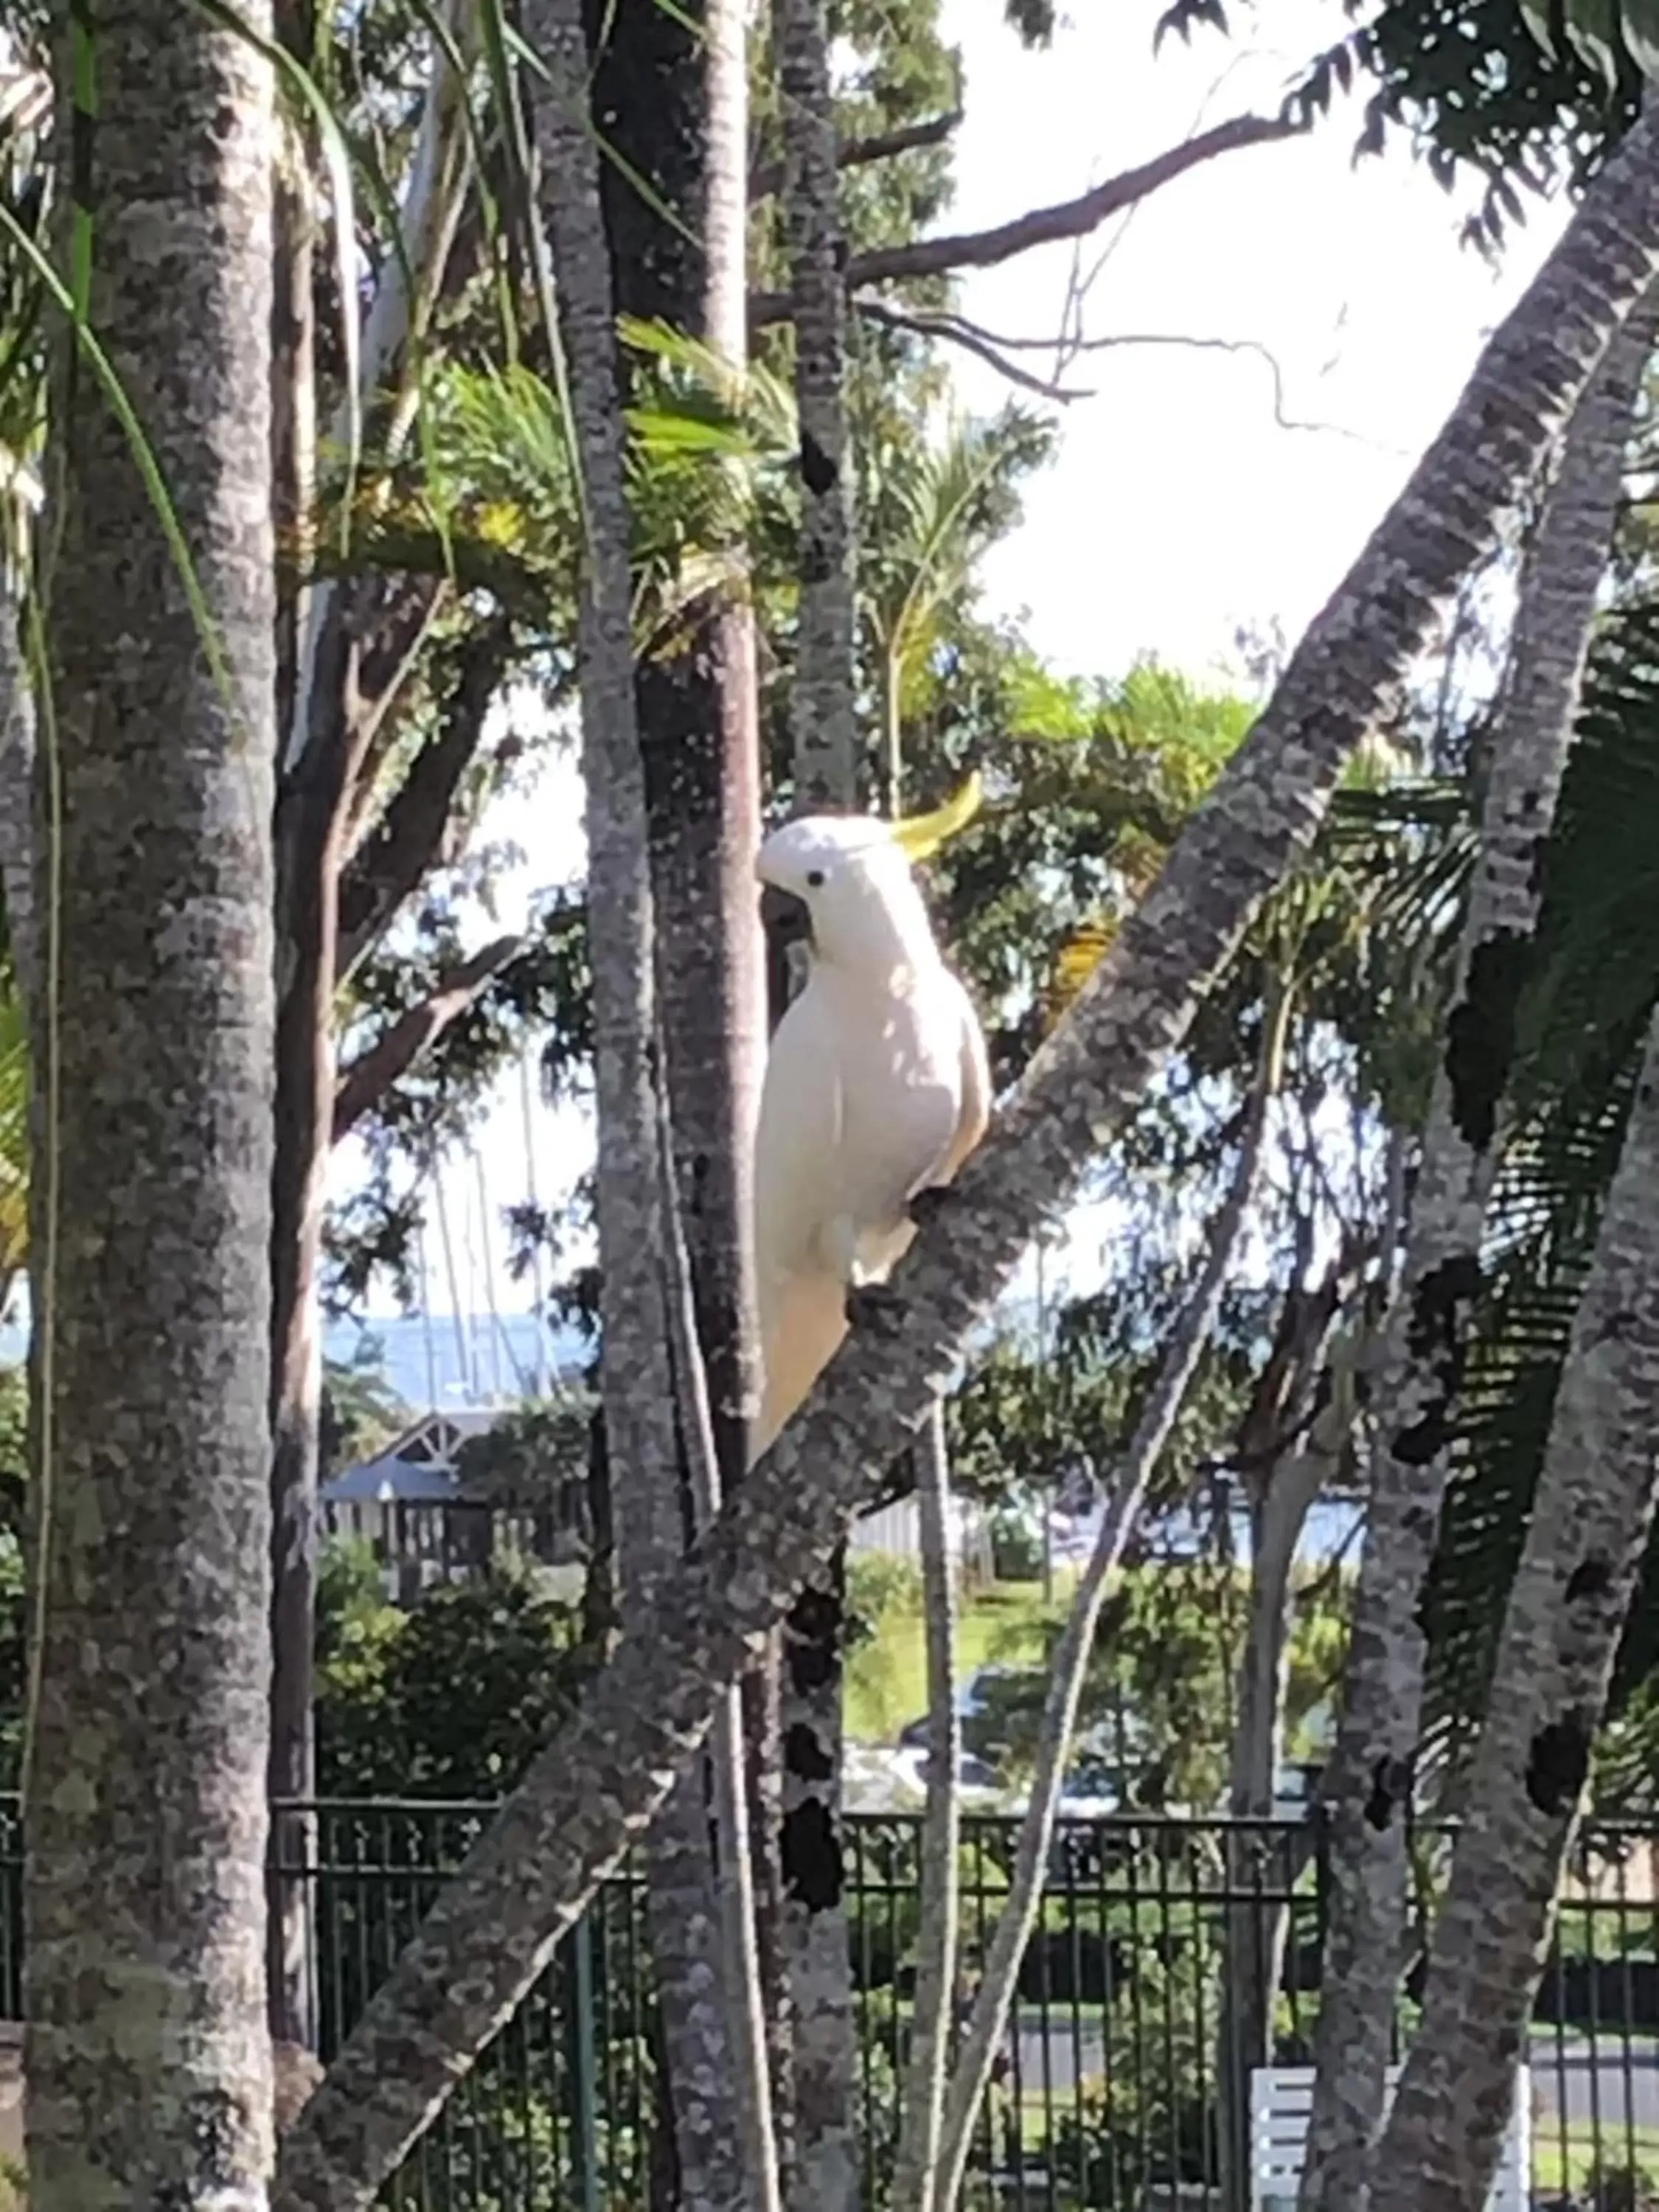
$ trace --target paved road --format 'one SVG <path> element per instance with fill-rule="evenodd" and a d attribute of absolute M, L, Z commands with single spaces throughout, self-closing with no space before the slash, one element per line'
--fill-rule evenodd
<path fill-rule="evenodd" d="M 1596 2121 L 1609 2134 L 1632 2127 L 1659 2131 L 1659 2039 L 1627 2047 L 1613 2038 L 1602 2038 L 1597 2048 L 1580 2036 L 1558 2040 L 1554 2029 L 1534 2031 L 1531 2054 L 1535 2112 L 1547 2127 L 1547 2115 L 1563 2115 L 1571 2124 Z M 1098 2021 L 1085 2019 L 1074 2029 L 1069 2020 L 1052 2018 L 1046 2033 L 1027 2016 L 1018 2033 L 1020 2076 L 1025 2098 L 1041 2102 L 1046 2086 L 1057 2102 L 1071 2102 L 1079 2075 L 1085 2083 L 1103 2073 L 1103 2038 Z M 1148 2020 L 1140 2059 L 1140 2065 L 1150 2073 L 1164 2063 L 1161 2025 L 1155 2017 Z"/>

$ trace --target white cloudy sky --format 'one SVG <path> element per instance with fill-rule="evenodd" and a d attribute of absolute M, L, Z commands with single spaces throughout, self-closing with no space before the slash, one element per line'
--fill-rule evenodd
<path fill-rule="evenodd" d="M 1090 292 L 1085 325 L 1091 338 L 1133 334 L 1255 342 L 1279 363 L 1285 416 L 1321 428 L 1280 428 L 1267 364 L 1253 354 L 1136 344 L 1092 354 L 1070 376 L 1092 393 L 1065 410 L 1058 460 L 1031 489 L 1024 526 L 992 557 L 984 579 L 994 607 L 1026 611 L 1033 642 L 1066 669 L 1112 674 L 1147 652 L 1200 677 L 1227 670 L 1239 627 L 1297 635 L 1339 580 L 1455 399 L 1486 335 L 1523 289 L 1565 219 L 1559 206 L 1538 210 L 1495 271 L 1458 240 L 1471 194 L 1448 196 L 1399 143 L 1384 159 L 1352 165 L 1357 103 L 1305 138 L 1228 155 L 1177 180 L 1093 246 L 1112 248 Z M 1048 53 L 1025 55 L 1002 21 L 1002 0 L 945 0 L 946 32 L 963 49 L 968 93 L 951 229 L 976 228 L 1077 193 L 1234 112 L 1271 112 L 1297 64 L 1339 36 L 1344 16 L 1334 0 L 1278 0 L 1255 21 L 1248 0 L 1234 7 L 1239 35 L 1150 52 L 1161 0 L 1078 1 Z M 963 282 L 963 312 L 987 327 L 1031 337 L 1054 331 L 1073 264 L 1070 248 L 1057 246 Z M 537 885 L 568 874 L 579 860 L 579 795 L 568 769 L 550 774 L 533 810 L 517 809 L 509 830 L 530 857 L 501 902 L 507 923 Z M 477 1166 L 458 1162 L 445 1188 L 463 1305 L 489 1304 Z M 525 1194 L 526 1147 L 515 1081 L 479 1141 L 490 1211 Z M 544 1200 L 579 1170 L 587 1133 L 573 1117 L 538 1115 L 533 1143 Z M 979 411 L 1000 404 L 1007 386 L 966 356 L 957 378 L 963 404 Z M 489 1223 L 502 1310 L 528 1304 L 500 1274 L 501 1230 Z M 451 1303 L 434 1265 L 431 1305 Z"/>

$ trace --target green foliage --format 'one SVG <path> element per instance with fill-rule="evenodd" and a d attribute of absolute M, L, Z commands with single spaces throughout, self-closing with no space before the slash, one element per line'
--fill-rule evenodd
<path fill-rule="evenodd" d="M 1655 866 L 1650 825 L 1659 814 L 1659 609 L 1626 608 L 1609 619 L 1593 651 L 1580 729 L 1543 863 L 1546 896 L 1516 1008 L 1510 1098 L 1517 1121 L 1496 1194 L 1485 1288 L 1474 1318 L 1454 1474 L 1424 1613 L 1431 1645 L 1431 1711 L 1436 1729 L 1455 1744 L 1464 1739 L 1483 1707 L 1506 1590 L 1521 1550 L 1577 1304 L 1623 1139 L 1640 1044 L 1659 993 L 1659 867 Z M 1613 1686 L 1614 1715 L 1659 1662 L 1659 1537 L 1655 1537 L 1627 1628 Z M 1640 1739 L 1626 1729 L 1622 1753 Z"/>
<path fill-rule="evenodd" d="M 482 1504 L 525 1507 L 564 1501 L 573 1483 L 580 1493 L 586 1485 L 591 1428 L 597 1401 L 591 1392 L 576 1389 L 545 1401 L 529 1402 L 505 1412 L 488 1431 L 464 1440 L 455 1462 L 462 1495 Z"/>
<path fill-rule="evenodd" d="M 911 1617 L 921 1612 L 922 1589 L 921 1570 L 915 1562 L 879 1553 L 860 1551 L 849 1553 L 847 1565 L 845 1613 L 845 1648 L 849 1656 L 875 1642 L 884 1627 L 896 1616 Z"/>
<path fill-rule="evenodd" d="M 329 1547 L 319 1575 L 317 1698 L 319 1786 L 324 1796 L 493 1798 L 510 1790 L 556 1723 L 567 1717 L 592 1665 L 574 1609 L 542 1595 L 532 1572 L 509 1566 L 429 1593 L 410 1611 L 402 1613 L 386 1601 L 372 1553 L 360 1543 Z"/>
<path fill-rule="evenodd" d="M 374 1337 L 367 1334 L 359 1340 L 348 1363 L 325 1358 L 320 1416 L 320 1458 L 325 1477 L 373 1457 L 386 1448 L 409 1421 L 411 1412 L 397 1394 L 384 1372 L 382 1346 Z"/>
<path fill-rule="evenodd" d="M 1243 1652 L 1248 1594 L 1247 1575 L 1214 1558 L 1146 1550 L 1121 1572 L 1109 1595 L 1091 1653 L 1079 1711 L 1079 1745 L 1090 1766 L 1103 1765 L 1120 1778 L 1124 1803 L 1135 1810 L 1212 1810 L 1224 1796 L 1232 1732 L 1233 1687 Z M 1346 1592 L 1334 1576 L 1304 1579 L 1293 1595 L 1285 1718 L 1286 1748 L 1291 1757 L 1310 1750 L 1306 1724 L 1329 1696 L 1340 1663 Z M 1035 1667 L 1003 1669 L 985 1686 L 984 1708 L 968 1721 L 963 1735 L 971 1750 L 995 1762 L 1012 1782 L 1030 1771 L 1050 1668 L 1047 1659 Z M 1061 1632 L 1058 1622 L 1048 1631 L 1052 1648 Z"/>
<path fill-rule="evenodd" d="M 1543 43 L 1532 26 L 1554 12 L 1550 0 L 1388 0 L 1310 64 L 1289 94 L 1289 112 L 1310 121 L 1329 112 L 1333 94 L 1368 76 L 1376 87 L 1367 100 L 1358 152 L 1381 154 L 1391 131 L 1400 131 L 1440 182 L 1449 187 L 1463 167 L 1486 180 L 1482 204 L 1468 227 L 1472 242 L 1496 247 L 1510 225 L 1524 221 L 1523 193 L 1541 195 L 1563 179 L 1577 190 L 1592 175 L 1639 111 L 1641 72 L 1628 53 L 1618 55 L 1612 73 L 1567 37 Z M 1229 18 L 1221 0 L 1173 0 L 1159 26 L 1187 35 L 1200 24 L 1226 30 Z M 1569 12 L 1582 17 L 1607 12 L 1606 0 L 1569 0 Z"/>

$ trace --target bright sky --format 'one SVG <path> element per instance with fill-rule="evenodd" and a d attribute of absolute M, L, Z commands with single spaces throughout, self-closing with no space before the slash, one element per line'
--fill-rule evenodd
<path fill-rule="evenodd" d="M 1382 160 L 1351 162 L 1361 116 L 1354 100 L 1304 138 L 1225 155 L 1177 180 L 1085 249 L 1093 278 L 1083 319 L 1090 339 L 1136 333 L 1255 343 L 1277 358 L 1286 417 L 1327 427 L 1285 429 L 1276 422 L 1272 371 L 1258 356 L 1177 346 L 1127 346 L 1086 356 L 1066 378 L 1092 392 L 1064 410 L 1058 461 L 1030 488 L 1025 524 L 992 557 L 984 578 L 993 609 L 1025 611 L 1034 644 L 1066 670 L 1111 675 L 1148 652 L 1200 678 L 1236 668 L 1235 633 L 1280 627 L 1292 642 L 1341 577 L 1455 400 L 1487 334 L 1522 291 L 1565 219 L 1559 206 L 1537 210 L 1495 272 L 1458 239 L 1474 192 L 1446 195 L 1400 139 Z M 1263 21 L 1237 3 L 1232 42 L 1206 33 L 1152 58 L 1151 36 L 1164 0 L 1079 6 L 1047 54 L 1026 55 L 1004 23 L 1001 0 L 944 0 L 947 33 L 964 54 L 968 116 L 957 142 L 958 195 L 947 227 L 975 229 L 1079 192 L 1231 115 L 1272 112 L 1297 64 L 1339 37 L 1346 19 L 1336 0 L 1276 0 Z M 962 282 L 961 310 L 982 326 L 1018 337 L 1055 332 L 1073 265 L 1070 247 L 1053 246 Z M 530 892 L 580 866 L 580 793 L 568 765 L 550 771 L 532 810 L 518 804 L 508 830 L 530 858 L 483 932 L 513 925 Z M 477 1170 L 464 1162 L 444 1182 L 464 1306 L 489 1304 Z M 490 1212 L 526 1194 L 526 1148 L 515 1080 L 478 1140 Z M 538 1113 L 533 1147 L 544 1203 L 579 1174 L 591 1141 L 580 1117 Z M 965 355 L 956 364 L 963 404 L 979 413 L 1000 406 L 1009 387 Z M 501 1310 L 525 1310 L 528 1286 L 506 1284 L 498 1214 L 488 1224 Z M 1072 1267 L 1086 1271 L 1098 1228 L 1079 1223 Z M 449 1308 L 434 1249 L 430 1304 Z"/>

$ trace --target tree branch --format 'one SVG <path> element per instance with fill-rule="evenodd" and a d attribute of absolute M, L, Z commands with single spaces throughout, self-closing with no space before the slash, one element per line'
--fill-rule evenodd
<path fill-rule="evenodd" d="M 844 274 L 852 288 L 949 273 L 961 268 L 993 266 L 1040 246 L 1085 235 L 1115 214 L 1136 203 L 1197 166 L 1225 153 L 1298 135 L 1304 126 L 1285 119 L 1247 116 L 1233 118 L 1069 201 L 1032 211 L 990 230 L 921 240 L 850 257 Z M 793 305 L 787 295 L 760 295 L 750 302 L 750 326 L 760 326 L 789 317 Z"/>
<path fill-rule="evenodd" d="M 1292 416 L 1286 413 L 1284 373 L 1276 355 L 1262 341 L 1174 332 L 1115 332 L 1093 337 L 1064 335 L 1046 338 L 1021 337 L 994 332 L 951 310 L 906 309 L 867 295 L 858 295 L 850 302 L 855 313 L 885 325 L 956 344 L 976 356 L 1012 382 L 1051 401 L 1064 404 L 1095 396 L 1093 388 L 1065 384 L 1027 368 L 1009 356 L 1023 352 L 1049 352 L 1068 362 L 1080 356 L 1139 347 L 1166 347 L 1253 356 L 1262 362 L 1273 380 L 1274 425 L 1283 430 L 1334 434 L 1380 451 L 1376 441 L 1343 425 Z"/>
<path fill-rule="evenodd" d="M 838 150 L 837 165 L 839 170 L 864 166 L 944 143 L 964 119 L 961 108 L 897 127 L 885 132 L 846 142 Z M 749 195 L 751 204 L 775 195 L 782 189 L 786 167 L 781 160 L 758 167 L 750 175 Z"/>
<path fill-rule="evenodd" d="M 591 1683 L 580 1711 L 544 1747 L 373 1998 L 281 2149 L 272 2212 L 362 2212 L 517 2004 L 608 1871 L 646 1828 L 707 1730 L 726 1686 L 743 1671 L 941 1391 L 1025 1252 L 1033 1225 L 1058 1217 L 1188 1029 L 1201 995 L 1265 899 L 1315 834 L 1347 759 L 1407 674 L 1460 579 L 1490 546 L 1659 260 L 1659 113 L 1638 120 L 1583 197 L 1560 243 L 1486 349 L 1462 400 L 1343 583 L 1309 628 L 1271 702 L 1182 832 L 1156 884 L 1044 1044 L 943 1207 L 896 1271 L 880 1328 L 854 1329 L 802 1408 L 677 1570 L 656 1587 L 651 1633 L 627 1637 Z"/>
<path fill-rule="evenodd" d="M 470 1008 L 489 982 L 524 949 L 525 939 L 517 936 L 504 936 L 494 940 L 451 974 L 431 996 L 399 1016 L 377 1041 L 343 1070 L 336 1089 L 331 1139 L 337 1146 L 445 1030 Z"/>
<path fill-rule="evenodd" d="M 348 977 L 432 866 L 450 821 L 459 783 L 477 756 L 488 714 L 510 658 L 512 641 L 509 622 L 499 615 L 484 624 L 462 647 L 459 678 L 451 695 L 440 731 L 417 754 L 371 836 L 347 869 L 341 887 L 336 963 L 336 981 Z"/>

